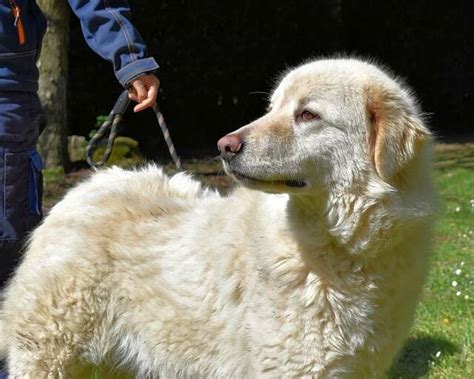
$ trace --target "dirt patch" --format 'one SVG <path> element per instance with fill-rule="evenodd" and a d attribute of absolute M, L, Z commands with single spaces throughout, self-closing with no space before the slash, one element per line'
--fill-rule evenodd
<path fill-rule="evenodd" d="M 455 151 L 459 151 L 461 149 L 474 149 L 474 142 L 471 142 L 467 143 L 438 143 L 434 145 L 434 151 L 437 152 Z"/>

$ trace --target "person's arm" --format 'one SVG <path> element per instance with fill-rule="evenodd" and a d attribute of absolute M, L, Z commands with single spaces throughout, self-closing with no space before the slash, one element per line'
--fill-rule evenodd
<path fill-rule="evenodd" d="M 135 111 L 141 110 L 153 104 L 156 99 L 159 82 L 155 76 L 143 74 L 152 72 L 159 67 L 154 58 L 147 56 L 147 48 L 141 36 L 130 21 L 130 8 L 127 1 L 123 0 L 68 0 L 73 12 L 78 16 L 85 39 L 89 46 L 99 55 L 113 64 L 115 74 L 120 83 L 125 87 L 131 87 L 130 98 L 140 104 L 135 107 Z"/>

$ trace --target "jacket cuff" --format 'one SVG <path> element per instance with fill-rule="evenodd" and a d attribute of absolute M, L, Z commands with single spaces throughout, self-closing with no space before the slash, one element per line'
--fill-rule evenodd
<path fill-rule="evenodd" d="M 132 62 L 127 65 L 116 72 L 115 74 L 117 78 L 122 85 L 122 86 L 126 87 L 129 82 L 134 78 L 138 76 L 143 73 L 151 72 L 159 68 L 159 66 L 153 57 L 141 59 Z"/>

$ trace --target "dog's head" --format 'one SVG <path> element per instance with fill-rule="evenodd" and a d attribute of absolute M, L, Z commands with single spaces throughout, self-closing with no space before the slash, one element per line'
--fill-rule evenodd
<path fill-rule="evenodd" d="M 218 145 L 226 171 L 246 186 L 270 192 L 305 193 L 337 187 L 351 187 L 356 183 L 367 183 L 373 176 L 392 186 L 404 169 L 413 159 L 429 135 L 429 131 L 424 126 L 414 100 L 409 91 L 378 68 L 368 63 L 352 59 L 331 59 L 316 61 L 299 67 L 289 72 L 280 83 L 272 95 L 268 113 L 255 121 L 220 139 Z"/>

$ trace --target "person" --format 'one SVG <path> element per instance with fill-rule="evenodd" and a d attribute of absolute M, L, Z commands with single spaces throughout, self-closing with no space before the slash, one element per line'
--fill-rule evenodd
<path fill-rule="evenodd" d="M 39 132 L 46 120 L 38 96 L 38 70 L 36 65 L 40 52 L 42 38 L 46 29 L 46 20 L 35 0 L 0 0 L 0 177 L 3 183 L 0 187 L 0 289 L 4 285 L 14 268 L 19 258 L 22 245 L 28 233 L 42 219 L 41 202 L 42 192 L 41 159 L 36 149 Z M 99 55 L 112 63 L 115 76 L 124 87 L 129 89 L 129 97 L 137 103 L 134 109 L 137 113 L 155 104 L 160 80 L 153 74 L 158 67 L 157 61 L 147 55 L 147 48 L 142 38 L 131 22 L 129 4 L 124 0 L 69 0 L 70 6 L 79 19 L 86 42 Z"/>

